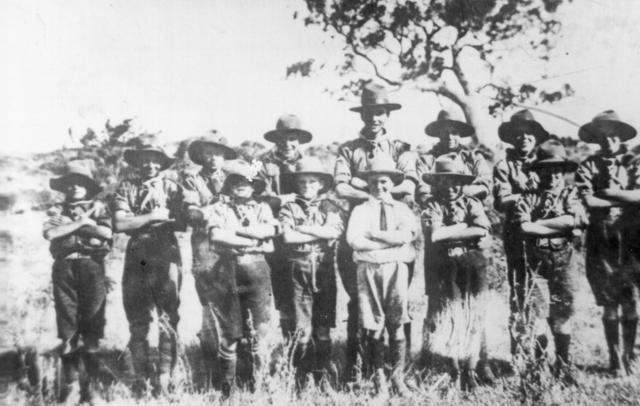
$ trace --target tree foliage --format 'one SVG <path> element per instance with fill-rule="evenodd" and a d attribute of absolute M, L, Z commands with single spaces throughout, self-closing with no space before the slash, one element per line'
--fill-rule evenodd
<path fill-rule="evenodd" d="M 342 91 L 358 91 L 362 80 L 371 78 L 353 77 L 354 65 L 363 61 L 371 68 L 372 76 L 392 87 L 409 86 L 446 97 L 461 107 L 470 122 L 474 122 L 480 98 L 486 102 L 482 103 L 493 115 L 506 107 L 532 99 L 536 102 L 552 102 L 571 94 L 573 90 L 568 84 L 556 91 L 548 91 L 529 84 L 511 84 L 496 75 L 496 67 L 501 63 L 509 63 L 505 59 L 513 49 L 524 49 L 528 55 L 540 61 L 547 61 L 555 39 L 561 28 L 561 23 L 554 18 L 557 7 L 572 0 L 378 0 L 304 0 L 308 13 L 301 17 L 305 25 L 318 26 L 333 37 L 341 38 L 344 43 L 344 60 L 338 71 L 347 78 Z M 301 69 L 289 69 L 287 74 L 308 74 L 310 61 Z"/>

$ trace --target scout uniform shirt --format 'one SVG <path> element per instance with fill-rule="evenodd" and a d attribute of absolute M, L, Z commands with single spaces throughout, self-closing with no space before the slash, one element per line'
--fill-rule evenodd
<path fill-rule="evenodd" d="M 339 147 L 337 159 L 335 165 L 334 176 L 335 184 L 344 183 L 349 183 L 358 173 L 366 170 L 368 165 L 369 160 L 377 156 L 384 155 L 390 156 L 394 162 L 398 163 L 401 155 L 410 149 L 409 144 L 398 140 L 391 140 L 385 135 L 375 140 L 368 140 L 362 134 L 359 138 L 346 142 Z M 415 178 L 415 173 L 411 167 L 402 168 L 398 167 L 398 169 L 404 172 L 407 178 Z"/>
<path fill-rule="evenodd" d="M 185 174 L 183 181 L 183 200 L 185 209 L 192 205 L 201 208 L 215 203 L 223 197 L 220 194 L 226 175 L 223 170 L 219 170 L 213 173 L 207 173 L 204 169 L 196 173 L 190 172 Z M 192 257 L 193 262 L 191 271 L 197 273 L 209 270 L 215 261 L 215 257 L 209 247 L 208 231 L 205 220 L 199 224 L 193 224 L 193 230 L 191 235 Z"/>
<path fill-rule="evenodd" d="M 491 225 L 481 202 L 476 198 L 464 195 L 460 195 L 457 199 L 453 200 L 439 199 L 432 195 L 426 202 L 425 207 L 421 214 L 422 223 L 424 227 L 443 226 L 450 226 L 462 223 L 465 223 L 470 226 L 483 228 L 489 230 Z M 434 243 L 434 245 L 441 247 L 447 247 L 462 246 L 472 248 L 477 248 L 478 241 L 464 240 L 459 241 L 451 241 Z"/>
<path fill-rule="evenodd" d="M 279 218 L 282 228 L 289 228 L 293 229 L 297 226 L 304 225 L 310 225 L 327 226 L 335 228 L 338 234 L 342 234 L 344 227 L 341 211 L 335 204 L 323 195 L 315 199 L 310 201 L 297 196 L 294 202 L 285 204 L 280 211 Z M 320 239 L 314 242 L 301 244 L 284 244 L 288 252 L 296 254 L 317 252 L 320 253 L 328 253 L 332 245 L 336 241 L 331 241 L 324 239 Z"/>
<path fill-rule="evenodd" d="M 303 156 L 299 153 L 295 158 L 288 160 L 280 156 L 275 148 L 262 155 L 259 159 L 261 162 L 260 168 L 256 177 L 262 179 L 266 182 L 265 194 L 270 196 L 295 193 L 295 184 L 285 181 L 281 175 L 287 173 L 294 173 L 297 161 Z"/>
<path fill-rule="evenodd" d="M 422 181 L 422 175 L 428 173 L 432 173 L 434 169 L 436 160 L 439 156 L 447 154 L 455 155 L 456 159 L 460 160 L 464 164 L 460 166 L 465 168 L 465 174 L 476 176 L 472 184 L 484 186 L 488 195 L 491 191 L 492 175 L 490 167 L 481 153 L 476 150 L 472 150 L 460 145 L 456 151 L 445 151 L 444 147 L 438 142 L 430 152 L 422 154 L 418 154 L 415 158 L 415 165 L 416 177 L 419 181 L 417 195 L 427 194 L 431 194 L 431 186 Z"/>
<path fill-rule="evenodd" d="M 277 227 L 278 223 L 273 214 L 268 204 L 251 200 L 244 203 L 238 204 L 232 198 L 227 202 L 221 201 L 207 208 L 205 217 L 210 228 L 219 228 L 231 231 L 237 230 L 243 227 L 266 224 Z M 231 256 L 240 256 L 246 254 L 261 254 L 273 252 L 273 243 L 271 238 L 260 241 L 258 245 L 253 247 L 230 247 L 220 243 L 212 243 L 212 249 L 220 255 Z"/>
<path fill-rule="evenodd" d="M 81 230 L 77 230 L 73 233 L 63 237 L 52 240 L 50 244 L 50 251 L 55 260 L 63 259 L 90 258 L 102 259 L 110 250 L 111 246 L 111 240 L 106 240 L 96 237 L 83 235 Z M 49 230 L 62 223 L 70 223 L 77 220 L 81 216 L 89 212 L 89 217 L 95 221 L 99 226 L 104 226 L 111 229 L 112 225 L 111 217 L 106 207 L 102 202 L 95 200 L 84 200 L 76 202 L 64 202 L 53 207 L 48 211 L 49 219 L 44 223 L 43 231 Z"/>
<path fill-rule="evenodd" d="M 537 175 L 534 171 L 530 171 L 523 169 L 528 165 L 534 162 L 536 158 L 535 153 L 524 157 L 520 156 L 515 149 L 508 149 L 504 160 L 499 161 L 494 167 L 493 184 L 494 207 L 499 211 L 504 212 L 508 221 L 512 221 L 515 210 L 515 202 L 508 208 L 502 205 L 504 200 L 515 194 L 521 194 L 529 192 L 535 192 L 538 186 L 539 179 Z"/>
<path fill-rule="evenodd" d="M 173 181 L 160 175 L 152 179 L 144 180 L 138 178 L 123 181 L 116 191 L 112 206 L 113 213 L 121 210 L 131 215 L 140 215 L 147 214 L 160 207 L 169 208 L 172 219 L 180 219 L 180 207 L 182 200 L 182 189 Z M 184 225 L 179 222 L 164 222 L 159 224 L 149 224 L 138 229 L 125 232 L 132 237 L 129 242 L 128 251 L 135 252 L 136 257 L 143 258 L 148 256 L 165 260 L 169 262 L 180 262 L 180 253 L 174 231 L 184 231 Z"/>

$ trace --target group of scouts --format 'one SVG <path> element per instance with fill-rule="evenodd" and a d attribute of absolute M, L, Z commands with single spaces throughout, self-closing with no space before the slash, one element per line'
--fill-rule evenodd
<path fill-rule="evenodd" d="M 389 101 L 385 88 L 371 83 L 363 86 L 361 106 L 352 108 L 364 123 L 358 137 L 340 146 L 333 174 L 316 158 L 302 156 L 299 146 L 313 139 L 295 115 L 284 115 L 264 137 L 276 147 L 253 163 L 242 161 L 224 139 L 213 133 L 189 144 L 189 158 L 202 169 L 174 181 L 162 174 L 173 162 L 152 136 L 140 136 L 124 152 L 124 160 L 137 171 L 137 177 L 121 182 L 108 208 L 95 197 L 102 191 L 87 168 L 70 161 L 68 174 L 51 180 L 51 187 L 67 197 L 44 224 L 44 237 L 51 242 L 55 306 L 62 354 L 63 399 L 77 382 L 84 397 L 89 397 L 98 361 L 95 355 L 104 331 L 106 298 L 104 260 L 112 245 L 112 232 L 128 234 L 122 283 L 124 307 L 130 330 L 129 365 L 134 387 L 144 387 L 147 378 L 161 391 L 169 390 L 177 358 L 181 257 L 175 233 L 191 227 L 192 270 L 203 311 L 202 352 L 209 373 L 216 374 L 225 397 L 238 385 L 255 386 L 255 372 L 264 362 L 264 340 L 273 304 L 279 312 L 282 335 L 293 342 L 291 354 L 298 386 L 310 381 L 329 382 L 336 373 L 332 361 L 331 329 L 336 326 L 336 296 L 338 275 L 349 297 L 346 360 L 346 378 L 373 377 L 377 392 L 407 393 L 403 377 L 411 322 L 408 312 L 408 292 L 419 247 L 424 247 L 425 288 L 428 296 L 427 331 L 434 334 L 440 314 L 452 303 L 472 303 L 479 320 L 472 328 L 480 335 L 480 346 L 469 356 L 453 360 L 462 388 L 471 390 L 480 382 L 491 383 L 494 378 L 488 360 L 485 325 L 486 303 L 478 299 L 489 291 L 488 261 L 480 245 L 492 227 L 486 213 L 486 198 L 493 194 L 494 207 L 504 214 L 503 234 L 510 288 L 511 316 L 509 326 L 513 356 L 524 350 L 544 359 L 548 340 L 538 321 L 547 319 L 555 346 L 555 375 L 570 380 L 571 322 L 578 271 L 573 264 L 575 239 L 586 229 L 586 272 L 599 306 L 604 306 L 603 321 L 612 374 L 629 374 L 636 337 L 638 282 L 634 277 L 640 270 L 640 186 L 637 159 L 628 153 L 623 143 L 636 136 L 636 130 L 619 119 L 613 111 L 604 112 L 580 128 L 579 138 L 600 146 L 600 151 L 579 164 L 568 160 L 565 149 L 524 109 L 499 127 L 499 139 L 512 146 L 492 170 L 483 155 L 460 142 L 474 134 L 474 127 L 444 111 L 424 129 L 427 135 L 441 139 L 430 152 L 419 153 L 386 133 L 385 122 L 400 105 Z M 155 310 L 159 325 L 158 359 L 151 362 L 148 335 Z M 522 336 L 534 329 L 534 345 L 524 349 Z M 237 367 L 239 356 L 250 366 L 243 375 Z M 547 279 L 548 294 L 541 293 L 539 279 Z M 574 185 L 565 184 L 565 176 L 575 173 Z"/>

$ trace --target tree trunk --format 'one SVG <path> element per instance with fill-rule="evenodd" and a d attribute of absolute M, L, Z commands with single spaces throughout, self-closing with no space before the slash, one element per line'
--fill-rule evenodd
<path fill-rule="evenodd" d="M 490 124 L 488 114 L 481 98 L 476 94 L 466 96 L 459 104 L 466 118 L 468 123 L 474 127 L 475 131 L 473 138 L 473 142 L 477 144 L 483 144 L 491 148 L 495 142 L 494 130 Z"/>

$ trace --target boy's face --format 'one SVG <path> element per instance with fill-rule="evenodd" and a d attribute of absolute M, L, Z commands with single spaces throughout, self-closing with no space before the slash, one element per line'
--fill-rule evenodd
<path fill-rule="evenodd" d="M 389 116 L 389 111 L 384 107 L 373 107 L 363 109 L 360 113 L 361 119 L 364 124 L 364 135 L 373 135 L 377 134 L 381 131 L 384 130 L 385 124 Z"/>
<path fill-rule="evenodd" d="M 200 151 L 202 163 L 202 166 L 207 169 L 215 171 L 222 168 L 225 160 L 225 152 L 221 149 L 213 145 L 209 144 L 205 144 Z"/>
<path fill-rule="evenodd" d="M 231 192 L 233 197 L 241 199 L 249 199 L 252 197 L 254 190 L 251 182 L 245 179 L 237 179 L 231 187 Z"/>
<path fill-rule="evenodd" d="M 553 189 L 561 187 L 564 187 L 565 181 L 565 175 L 563 166 L 551 166 L 549 167 L 543 167 L 538 169 L 537 172 L 540 179 L 540 185 L 541 189 Z"/>
<path fill-rule="evenodd" d="M 519 131 L 514 138 L 514 145 L 515 149 L 524 155 L 527 155 L 531 153 L 535 147 L 536 143 L 536 137 L 532 134 L 530 134 L 524 131 Z"/>
<path fill-rule="evenodd" d="M 449 150 L 453 150 L 457 149 L 460 144 L 461 137 L 459 132 L 453 128 L 445 128 L 441 136 L 442 142 L 446 145 Z"/>
<path fill-rule="evenodd" d="M 279 153 L 283 156 L 288 159 L 292 159 L 297 157 L 299 149 L 300 142 L 298 136 L 294 133 L 290 133 L 280 139 L 276 143 L 276 147 Z"/>
<path fill-rule="evenodd" d="M 312 199 L 317 197 L 320 191 L 324 185 L 322 181 L 318 176 L 309 174 L 303 174 L 296 177 L 296 183 L 299 195 L 308 200 Z"/>
<path fill-rule="evenodd" d="M 67 200 L 72 201 L 78 201 L 82 200 L 86 198 L 88 193 L 87 189 L 84 185 L 74 182 L 69 184 L 66 188 L 66 192 Z"/>
<path fill-rule="evenodd" d="M 462 193 L 464 184 L 458 179 L 453 177 L 437 177 L 434 181 L 434 187 L 436 192 L 448 200 L 454 200 L 458 198 Z"/>
<path fill-rule="evenodd" d="M 161 156 L 157 153 L 153 151 L 144 151 L 140 153 L 138 160 L 139 164 L 139 171 L 141 175 L 144 179 L 150 179 L 158 176 L 161 170 L 162 166 L 162 160 Z"/>
<path fill-rule="evenodd" d="M 601 151 L 605 154 L 611 155 L 616 153 L 620 150 L 622 143 L 619 136 L 614 133 L 610 133 L 603 137 L 602 137 L 599 144 L 601 148 Z"/>
<path fill-rule="evenodd" d="M 388 175 L 380 174 L 376 174 L 369 176 L 368 181 L 369 190 L 370 194 L 376 198 L 381 198 L 390 195 L 390 192 L 394 185 L 391 179 Z"/>

